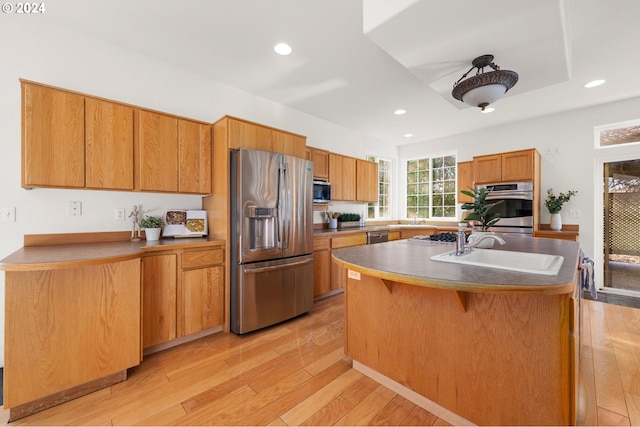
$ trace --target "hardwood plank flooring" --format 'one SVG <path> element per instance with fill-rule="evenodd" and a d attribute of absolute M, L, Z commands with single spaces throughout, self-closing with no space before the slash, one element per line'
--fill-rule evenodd
<path fill-rule="evenodd" d="M 312 313 L 267 329 L 241 337 L 231 334 L 217 334 L 145 357 L 141 365 L 130 370 L 127 381 L 11 423 L 11 425 L 448 425 L 446 422 L 351 368 L 351 360 L 343 353 L 344 296 L 340 294 L 316 302 Z M 580 366 L 581 388 L 578 420 L 580 425 L 640 425 L 640 309 L 583 300 L 581 317 Z M 0 423 L 7 424 L 8 410 L 1 409 Z"/>

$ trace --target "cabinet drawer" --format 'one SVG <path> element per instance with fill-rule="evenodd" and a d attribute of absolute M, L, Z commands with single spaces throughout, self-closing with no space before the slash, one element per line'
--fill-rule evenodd
<path fill-rule="evenodd" d="M 359 234 L 341 237 L 336 237 L 332 238 L 332 248 L 338 248 L 354 246 L 365 245 L 366 243 L 366 233 L 361 233 L 363 234 Z"/>
<path fill-rule="evenodd" d="M 217 249 L 213 250 L 207 250 L 188 252 L 183 253 L 182 258 L 182 269 L 188 269 L 207 266 L 224 263 L 224 253 L 223 249 Z"/>
<path fill-rule="evenodd" d="M 315 238 L 313 244 L 313 249 L 314 251 L 319 250 L 329 249 L 331 245 L 330 246 L 331 239 L 327 238 Z"/>

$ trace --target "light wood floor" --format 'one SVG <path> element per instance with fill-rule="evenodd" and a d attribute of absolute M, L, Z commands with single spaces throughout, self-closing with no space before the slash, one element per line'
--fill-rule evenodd
<path fill-rule="evenodd" d="M 343 295 L 337 295 L 317 302 L 311 314 L 242 338 L 231 334 L 218 334 L 146 357 L 142 365 L 131 370 L 127 381 L 15 422 L 11 425 L 383 425 L 443 425 L 447 423 L 352 369 L 350 360 L 343 353 Z M 640 425 L 640 309 L 583 300 L 581 355 L 581 373 L 583 380 L 579 420 L 581 425 Z M 0 410 L 0 419 L 5 425 L 9 413 Z"/>

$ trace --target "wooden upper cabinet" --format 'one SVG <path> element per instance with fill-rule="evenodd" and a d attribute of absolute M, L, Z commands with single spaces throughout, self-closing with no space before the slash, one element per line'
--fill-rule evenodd
<path fill-rule="evenodd" d="M 306 158 L 306 138 L 298 135 L 274 130 L 272 130 L 272 151 L 304 159 Z"/>
<path fill-rule="evenodd" d="M 178 118 L 144 110 L 136 110 L 137 120 L 137 128 L 136 132 L 138 153 L 137 160 L 137 170 L 139 189 L 145 191 L 178 192 Z"/>
<path fill-rule="evenodd" d="M 229 149 L 237 149 L 241 148 L 258 149 L 268 151 L 272 151 L 271 137 L 271 129 L 252 123 L 232 118 L 227 118 L 228 126 L 228 145 Z"/>
<path fill-rule="evenodd" d="M 314 162 L 313 171 L 313 179 L 328 181 L 329 179 L 329 152 L 325 150 L 318 149 L 311 147 L 307 147 L 307 160 Z"/>
<path fill-rule="evenodd" d="M 86 97 L 85 101 L 86 155 L 86 188 L 125 190 L 134 190 L 134 158 L 134 115 L 132 107 L 106 101 Z"/>
<path fill-rule="evenodd" d="M 363 202 L 377 202 L 378 198 L 378 165 L 377 163 L 364 160 L 356 159 L 356 201 Z"/>
<path fill-rule="evenodd" d="M 329 153 L 329 181 L 332 185 L 332 199 L 344 201 L 356 201 L 356 160 L 357 159 L 332 153 Z"/>
<path fill-rule="evenodd" d="M 501 157 L 498 153 L 497 155 L 489 155 L 474 157 L 473 164 L 474 182 L 476 185 L 480 184 L 501 182 L 502 178 L 501 165 L 502 167 Z"/>
<path fill-rule="evenodd" d="M 261 150 L 281 153 L 301 158 L 306 158 L 306 137 L 254 123 L 232 117 L 226 116 L 214 124 L 214 134 L 215 138 L 227 139 L 228 148 L 233 150 L 243 148 Z"/>
<path fill-rule="evenodd" d="M 179 150 L 179 192 L 186 193 L 207 194 L 211 193 L 211 167 L 212 161 L 211 126 L 195 122 L 179 119 L 178 124 Z"/>
<path fill-rule="evenodd" d="M 459 162 L 457 165 L 458 198 L 458 203 L 472 202 L 473 198 L 469 196 L 465 195 L 460 192 L 462 190 L 468 190 L 474 185 L 473 178 L 473 161 L 468 161 L 466 162 Z"/>
<path fill-rule="evenodd" d="M 22 186 L 26 188 L 37 186 L 83 188 L 85 183 L 84 97 L 79 95 L 22 81 L 21 85 L 22 91 Z"/>
<path fill-rule="evenodd" d="M 506 153 L 502 155 L 502 181 L 533 181 L 534 179 L 535 161 L 534 163 L 535 150 L 531 149 L 532 150 L 526 150 Z"/>
<path fill-rule="evenodd" d="M 539 167 L 539 155 L 535 149 L 528 149 L 491 155 L 474 157 L 473 164 L 475 185 L 480 184 L 522 181 L 536 181 L 536 171 Z"/>

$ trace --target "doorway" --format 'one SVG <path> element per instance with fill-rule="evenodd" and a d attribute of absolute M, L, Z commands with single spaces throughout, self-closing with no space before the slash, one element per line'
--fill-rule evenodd
<path fill-rule="evenodd" d="M 603 164 L 604 179 L 603 192 L 603 279 L 604 290 L 622 294 L 640 297 L 640 159 L 607 162 Z"/>

